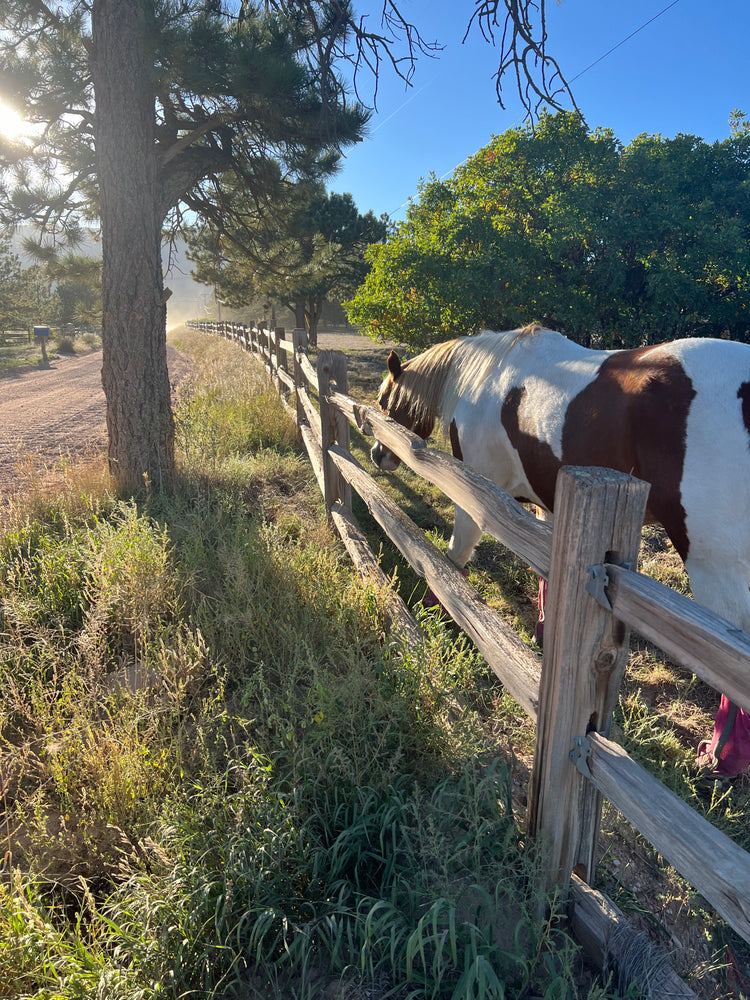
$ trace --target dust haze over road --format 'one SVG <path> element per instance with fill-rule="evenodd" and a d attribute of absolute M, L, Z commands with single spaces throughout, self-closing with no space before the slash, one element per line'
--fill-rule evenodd
<path fill-rule="evenodd" d="M 22 484 L 24 467 L 30 462 L 34 465 L 51 465 L 64 455 L 78 455 L 106 445 L 105 399 L 101 381 L 102 354 L 100 350 L 83 356 L 60 356 L 50 361 L 49 368 L 26 366 L 0 373 L 0 503 L 18 491 Z M 178 381 L 192 369 L 192 360 L 168 345 L 168 360 L 171 382 Z"/>

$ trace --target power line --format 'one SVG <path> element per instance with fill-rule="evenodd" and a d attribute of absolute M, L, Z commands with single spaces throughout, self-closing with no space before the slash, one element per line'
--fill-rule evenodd
<path fill-rule="evenodd" d="M 623 45 L 641 31 L 668 11 L 677 4 L 680 0 L 673 0 L 668 5 L 632 32 L 572 78 L 567 83 L 573 83 L 583 75 Z"/>

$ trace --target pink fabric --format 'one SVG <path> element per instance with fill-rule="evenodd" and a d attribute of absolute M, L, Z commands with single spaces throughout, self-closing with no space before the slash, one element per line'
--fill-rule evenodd
<path fill-rule="evenodd" d="M 710 742 L 704 741 L 698 748 L 698 766 L 703 767 L 710 767 L 714 776 L 729 777 L 737 776 L 750 766 L 750 714 L 738 707 L 736 718 L 725 744 L 719 751 L 718 761 L 715 756 L 731 707 L 729 699 L 722 695 L 719 709 L 716 716 L 713 736 Z"/>

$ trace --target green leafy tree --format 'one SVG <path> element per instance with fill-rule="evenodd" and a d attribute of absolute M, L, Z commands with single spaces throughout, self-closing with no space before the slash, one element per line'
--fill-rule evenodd
<path fill-rule="evenodd" d="M 295 314 L 297 327 L 308 330 L 310 343 L 315 347 L 319 321 L 325 301 L 338 301 L 353 294 L 367 272 L 365 247 L 386 237 L 387 222 L 371 213 L 360 215 L 350 194 L 326 193 L 322 184 L 287 184 L 284 197 L 262 207 L 237 190 L 233 192 L 232 228 L 225 225 L 218 231 L 210 227 L 197 228 L 189 238 L 190 255 L 197 265 L 194 275 L 198 280 L 214 286 L 223 302 L 236 308 L 259 299 L 286 306 Z"/>
<path fill-rule="evenodd" d="M 748 339 L 748 319 L 745 307 L 750 289 L 750 137 L 739 129 L 726 141 L 709 145 L 692 136 L 641 136 L 625 147 L 607 130 L 590 131 L 578 113 L 542 114 L 537 126 L 512 129 L 493 139 L 447 181 L 426 182 L 392 239 L 369 250 L 372 268 L 349 306 L 349 317 L 375 335 L 394 337 L 417 347 L 482 328 L 505 329 L 536 320 L 593 346 L 627 346 L 687 335 L 709 335 Z"/>
<path fill-rule="evenodd" d="M 55 283 L 55 292 L 59 305 L 58 323 L 62 324 L 93 325 L 100 326 L 102 313 L 101 298 L 101 263 L 98 258 L 67 253 L 55 266 L 52 272 L 52 276 Z"/>
<path fill-rule="evenodd" d="M 24 269 L 22 276 L 24 288 L 23 293 L 24 299 L 27 304 L 27 309 L 22 326 L 26 328 L 34 325 L 49 325 L 57 322 L 58 301 L 52 290 L 52 281 L 46 266 L 39 264 L 33 264 Z"/>
<path fill-rule="evenodd" d="M 26 238 L 23 242 L 23 248 L 26 254 L 37 262 L 38 275 L 33 274 L 33 280 L 40 285 L 34 296 L 41 305 L 40 296 L 44 298 L 44 314 L 50 323 L 65 325 L 80 321 L 101 326 L 101 282 L 102 264 L 98 256 L 61 251 L 54 245 L 39 245 L 34 239 Z M 41 290 L 44 284 L 47 290 L 45 297 Z"/>

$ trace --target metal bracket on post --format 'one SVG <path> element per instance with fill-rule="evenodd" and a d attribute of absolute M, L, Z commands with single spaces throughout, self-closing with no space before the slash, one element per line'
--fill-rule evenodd
<path fill-rule="evenodd" d="M 591 744 L 587 737 L 574 737 L 573 746 L 569 754 L 570 759 L 575 765 L 578 771 L 586 777 L 591 778 L 588 759 L 591 755 Z"/>
<path fill-rule="evenodd" d="M 612 610 L 612 606 L 607 593 L 607 588 L 610 581 L 604 564 L 597 564 L 588 567 L 589 579 L 586 585 L 586 590 L 597 602 L 601 606 L 607 610 Z"/>
<path fill-rule="evenodd" d="M 596 600 L 598 604 L 606 610 L 612 611 L 612 604 L 608 592 L 608 588 L 611 581 L 604 563 L 588 566 L 589 579 L 586 585 L 586 591 Z M 627 570 L 631 569 L 631 564 L 627 562 L 618 562 L 613 559 L 606 561 L 615 566 L 619 566 Z"/>

